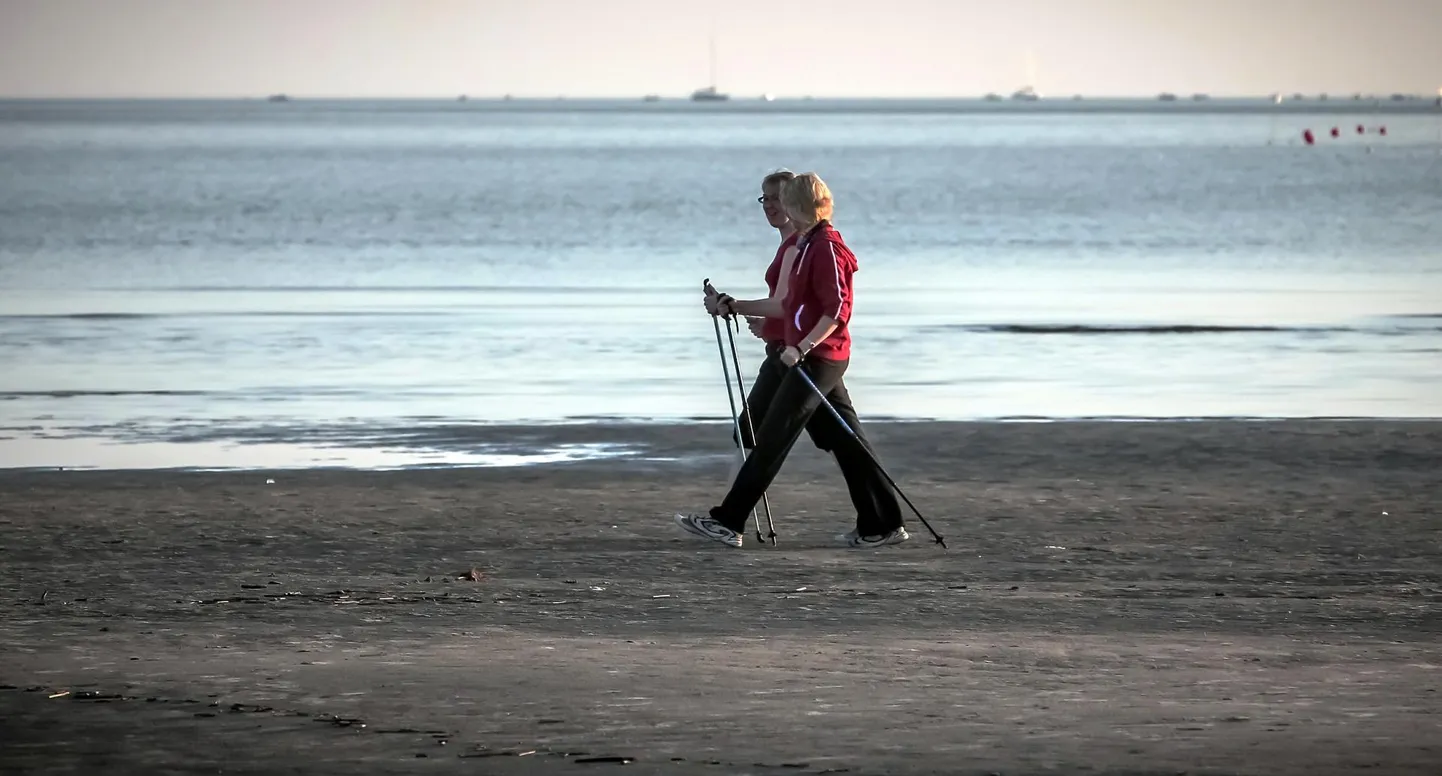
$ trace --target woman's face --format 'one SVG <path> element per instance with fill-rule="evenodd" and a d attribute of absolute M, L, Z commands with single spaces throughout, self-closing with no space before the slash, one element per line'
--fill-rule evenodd
<path fill-rule="evenodd" d="M 768 186 L 763 186 L 761 200 L 763 211 L 769 224 L 773 227 L 779 229 L 785 226 L 789 220 L 780 202 L 780 186 L 775 184 Z"/>

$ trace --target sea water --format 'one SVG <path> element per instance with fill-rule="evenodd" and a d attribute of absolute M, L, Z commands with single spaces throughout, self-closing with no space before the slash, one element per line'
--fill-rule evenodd
<path fill-rule="evenodd" d="M 760 178 L 777 167 L 818 171 L 835 191 L 836 224 L 858 257 L 853 360 L 846 379 L 863 419 L 1442 418 L 1442 114 L 939 111 L 837 104 L 806 110 L 646 110 L 633 105 L 294 102 L 0 103 L 0 466 L 363 466 L 510 463 L 604 454 L 596 449 L 497 452 L 464 442 L 409 444 L 397 429 L 558 422 L 728 420 L 715 329 L 700 305 L 703 278 L 738 297 L 760 296 L 777 239 L 756 203 Z M 737 343 L 748 382 L 760 360 L 760 344 L 742 328 Z M 1306 127 L 1320 138 L 1314 147 L 1298 140 Z"/>

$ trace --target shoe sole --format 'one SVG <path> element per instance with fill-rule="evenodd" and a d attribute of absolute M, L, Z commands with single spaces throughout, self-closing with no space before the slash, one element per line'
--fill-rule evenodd
<path fill-rule="evenodd" d="M 696 527 L 682 515 L 677 514 L 674 518 L 675 523 L 688 533 L 694 536 L 711 541 L 723 544 L 729 547 L 739 547 L 739 544 L 733 544 L 725 538 L 716 536 L 705 532 Z"/>
<path fill-rule="evenodd" d="M 848 538 L 847 545 L 852 548 L 865 549 L 877 548 L 887 546 L 891 546 L 903 543 L 907 541 L 911 538 L 909 534 L 902 536 L 889 536 L 884 540 L 877 542 L 860 542 L 856 540 Z"/>

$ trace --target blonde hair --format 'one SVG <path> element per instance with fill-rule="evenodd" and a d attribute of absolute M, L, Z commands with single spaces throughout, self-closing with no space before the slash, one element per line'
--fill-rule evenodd
<path fill-rule="evenodd" d="M 830 220 L 833 214 L 833 199 L 829 187 L 817 174 L 809 172 L 798 175 L 784 184 L 781 194 L 781 203 L 794 225 L 803 230 L 811 227 L 823 220 Z"/>

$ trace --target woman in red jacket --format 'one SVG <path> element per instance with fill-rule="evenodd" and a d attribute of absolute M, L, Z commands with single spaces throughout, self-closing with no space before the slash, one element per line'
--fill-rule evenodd
<path fill-rule="evenodd" d="M 721 315 L 736 313 L 782 319 L 783 347 L 778 358 L 786 372 L 756 431 L 756 446 L 737 475 L 722 503 L 705 514 L 677 514 L 676 523 L 694 535 L 740 548 L 749 515 L 782 466 L 787 454 L 820 406 L 820 397 L 793 368 L 802 363 L 813 381 L 857 435 L 859 442 L 835 427 L 832 447 L 857 511 L 857 528 L 840 539 L 852 547 L 875 547 L 902 542 L 909 538 L 895 493 L 859 444 L 867 444 L 842 379 L 850 359 L 852 294 L 852 277 L 857 269 L 857 260 L 830 221 L 833 209 L 831 191 L 817 175 L 807 172 L 783 184 L 782 203 L 799 236 L 783 300 L 756 300 L 737 311 L 735 300 L 723 295 L 707 308 Z"/>

